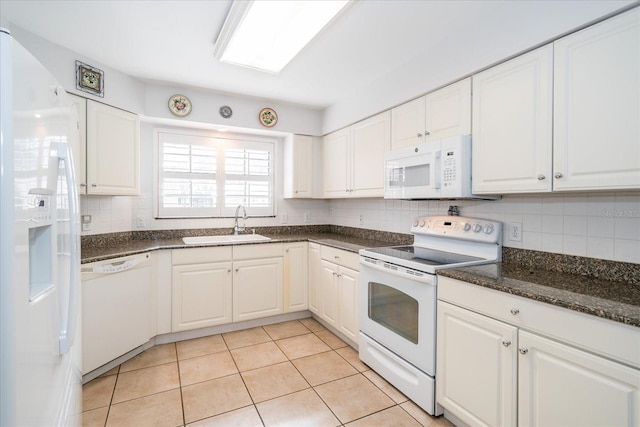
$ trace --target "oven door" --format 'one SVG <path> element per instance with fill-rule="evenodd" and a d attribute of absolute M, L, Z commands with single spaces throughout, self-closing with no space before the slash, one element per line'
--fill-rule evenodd
<path fill-rule="evenodd" d="M 411 364 L 431 376 L 435 375 L 436 296 L 436 276 L 370 259 L 361 257 L 361 264 L 359 290 L 359 316 L 361 332 Z"/>

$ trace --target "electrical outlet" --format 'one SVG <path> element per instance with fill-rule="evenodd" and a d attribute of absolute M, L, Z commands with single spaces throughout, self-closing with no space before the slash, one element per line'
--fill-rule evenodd
<path fill-rule="evenodd" d="M 137 228 L 145 228 L 146 226 L 146 222 L 144 217 L 142 216 L 137 216 L 136 219 L 136 224 Z"/>
<path fill-rule="evenodd" d="M 364 215 L 362 214 L 360 214 L 359 219 L 359 225 L 363 225 L 364 223 Z"/>
<path fill-rule="evenodd" d="M 281 220 L 281 224 L 287 224 L 288 222 L 288 217 L 287 213 L 282 213 L 280 216 Z"/>
<path fill-rule="evenodd" d="M 81 218 L 81 225 L 82 231 L 91 231 L 92 229 L 92 219 L 91 215 L 82 215 Z"/>
<path fill-rule="evenodd" d="M 311 219 L 310 217 L 310 213 L 309 212 L 305 212 L 304 215 L 304 223 L 310 223 Z"/>
<path fill-rule="evenodd" d="M 508 240 L 513 241 L 522 242 L 522 223 L 520 222 L 511 222 L 509 223 L 508 224 Z"/>

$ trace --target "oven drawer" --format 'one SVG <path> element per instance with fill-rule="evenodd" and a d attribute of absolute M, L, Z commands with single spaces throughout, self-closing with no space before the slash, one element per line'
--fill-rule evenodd
<path fill-rule="evenodd" d="M 346 267 L 356 271 L 360 271 L 359 254 L 339 249 L 332 247 L 321 245 L 321 258 L 332 263 Z"/>

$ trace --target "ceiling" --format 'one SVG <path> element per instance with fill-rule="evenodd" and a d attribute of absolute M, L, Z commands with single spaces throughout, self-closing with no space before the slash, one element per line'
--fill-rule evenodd
<path fill-rule="evenodd" d="M 490 32 L 500 32 L 506 36 L 515 31 L 525 31 L 544 24 L 531 18 L 533 9 L 537 18 L 579 6 L 580 1 L 499 1 L 371 0 L 357 1 L 315 39 L 278 76 L 219 62 L 213 56 L 213 46 L 231 4 L 231 0 L 189 1 L 101 1 L 95 0 L 73 1 L 21 1 L 1 0 L 0 15 L 4 26 L 8 22 L 100 63 L 142 80 L 181 86 L 192 86 L 218 91 L 299 104 L 312 108 L 323 109 L 337 102 L 347 94 L 357 92 L 394 73 L 404 64 L 419 56 L 442 50 L 454 32 L 461 32 L 470 38 Z M 466 55 L 459 36 L 451 47 L 452 55 Z"/>

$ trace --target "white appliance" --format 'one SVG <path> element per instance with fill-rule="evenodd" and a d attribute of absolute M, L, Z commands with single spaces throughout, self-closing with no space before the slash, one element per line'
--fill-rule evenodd
<path fill-rule="evenodd" d="M 500 222 L 454 216 L 417 217 L 411 228 L 415 244 L 408 246 L 373 248 L 360 250 L 359 301 L 360 324 L 359 347 L 359 358 L 431 415 L 439 415 L 443 412 L 435 403 L 437 270 L 495 262 L 502 260 L 502 226 Z"/>
<path fill-rule="evenodd" d="M 474 196 L 471 192 L 471 135 L 459 135 L 444 139 L 398 149 L 385 153 L 385 182 L 384 199 L 449 199 L 472 198 L 496 199 L 496 196 Z"/>
<path fill-rule="evenodd" d="M 0 426 L 72 426 L 81 424 L 81 349 L 79 325 L 80 301 L 80 253 L 78 200 L 70 145 L 78 144 L 77 113 L 74 121 L 71 103 L 64 90 L 38 61 L 13 39 L 6 30 L 0 29 L 0 279 Z"/>

